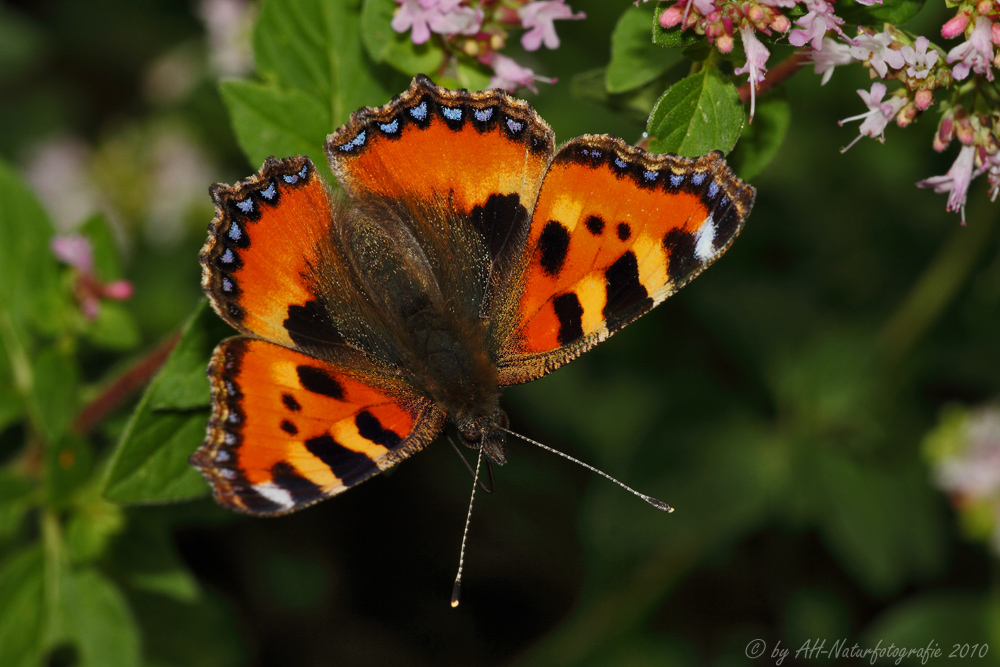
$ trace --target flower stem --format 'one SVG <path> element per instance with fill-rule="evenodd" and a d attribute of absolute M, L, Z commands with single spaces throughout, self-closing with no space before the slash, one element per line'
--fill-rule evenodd
<path fill-rule="evenodd" d="M 800 50 L 768 71 L 763 81 L 756 86 L 756 95 L 759 95 L 794 75 L 805 63 L 809 62 L 808 50 Z M 751 87 L 749 82 L 740 86 L 738 90 L 739 96 L 742 102 L 748 102 L 751 97 Z"/>
<path fill-rule="evenodd" d="M 117 408 L 133 394 L 144 386 L 161 368 L 181 336 L 180 332 L 176 332 L 145 356 L 140 359 L 127 370 L 102 390 L 100 394 L 79 412 L 73 422 L 72 428 L 75 433 L 83 435 L 87 433 Z"/>

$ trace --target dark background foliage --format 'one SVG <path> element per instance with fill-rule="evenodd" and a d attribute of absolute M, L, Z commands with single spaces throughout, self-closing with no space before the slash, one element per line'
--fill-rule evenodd
<path fill-rule="evenodd" d="M 964 410 L 996 399 L 1000 363 L 1000 267 L 994 210 L 974 187 L 964 229 L 944 209 L 944 198 L 912 185 L 949 164 L 930 150 L 934 109 L 905 131 L 890 126 L 885 146 L 866 140 L 840 155 L 857 130 L 835 123 L 860 111 L 854 89 L 869 86 L 864 69 L 840 68 L 824 89 L 808 68 L 759 100 L 758 116 L 730 159 L 758 188 L 757 204 L 741 237 L 712 269 L 657 310 L 555 374 L 505 393 L 514 429 L 589 461 L 678 508 L 666 516 L 577 467 L 515 440 L 495 494 L 478 498 L 468 544 L 463 605 L 447 606 L 471 480 L 443 442 L 343 496 L 291 516 L 267 520 L 232 516 L 206 499 L 207 488 L 183 461 L 200 441 L 208 403 L 203 363 L 227 328 L 201 307 L 197 253 L 212 213 L 206 187 L 252 174 L 268 151 L 309 152 L 320 165 L 321 140 L 357 106 L 382 103 L 405 88 L 409 77 L 364 55 L 357 2 L 264 2 L 255 34 L 257 72 L 218 85 L 197 5 L 163 0 L 49 0 L 0 4 L 0 158 L 0 287 L 0 637 L 0 664 L 157 665 L 744 664 L 751 639 L 795 650 L 808 640 L 905 646 L 990 644 L 984 663 L 1000 655 L 994 552 L 966 536 L 946 496 L 935 487 L 923 443 L 947 407 Z M 606 98 L 597 69 L 608 66 L 612 31 L 629 2 L 571 0 L 589 18 L 560 24 L 561 49 L 521 55 L 537 70 L 560 80 L 527 97 L 563 141 L 583 133 L 612 133 L 637 142 L 659 92 L 685 74 L 665 48 L 651 88 Z M 105 303 L 98 321 L 83 322 L 70 295 L 70 275 L 47 250 L 54 224 L 20 180 L 27 174 L 49 210 L 67 196 L 66 158 L 43 162 L 39 148 L 69 136 L 85 153 L 80 169 L 98 196 L 71 210 L 69 224 L 85 220 L 103 278 L 127 277 L 137 290 L 126 304 Z M 88 429 L 72 420 L 178 330 L 194 310 L 188 332 L 152 388 Z M 183 187 L 161 175 L 162 144 L 191 146 L 207 174 L 198 192 L 165 223 L 157 202 L 181 198 Z M 311 29 L 309 7 L 324 7 L 339 18 L 327 45 L 281 40 Z M 912 23 L 915 32 L 933 33 L 944 14 L 932 1 Z M 341 67 L 307 60 L 312 50 L 332 47 Z M 172 66 L 188 79 L 178 92 L 161 83 Z"/>

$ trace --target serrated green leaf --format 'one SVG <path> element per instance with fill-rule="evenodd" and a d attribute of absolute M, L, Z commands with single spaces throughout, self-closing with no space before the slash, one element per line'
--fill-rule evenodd
<path fill-rule="evenodd" d="M 445 53 L 432 40 L 419 46 L 413 43 L 410 35 L 395 32 L 390 25 L 395 12 L 401 6 L 392 0 L 364 0 L 361 11 L 361 36 L 367 52 L 375 62 L 384 62 L 410 76 L 420 73 L 433 73 L 438 71 L 444 61 Z"/>
<path fill-rule="evenodd" d="M 34 547 L 10 557 L 0 565 L 0 641 L 0 664 L 9 667 L 38 667 L 45 648 L 46 626 L 44 588 L 44 565 L 41 547 Z"/>
<path fill-rule="evenodd" d="M 729 160 L 741 178 L 748 180 L 759 174 L 771 161 L 779 151 L 790 125 L 791 114 L 789 102 L 780 89 L 771 92 L 768 96 L 758 101 L 754 121 L 746 126 L 732 155 Z"/>
<path fill-rule="evenodd" d="M 203 300 L 189 319 L 169 357 L 155 380 L 156 387 L 149 400 L 149 409 L 156 411 L 199 409 L 208 407 L 210 403 L 210 387 L 207 375 L 207 364 L 213 350 L 221 339 L 235 332 L 209 307 L 208 302 Z"/>
<path fill-rule="evenodd" d="M 254 55 L 260 75 L 279 89 L 301 92 L 314 98 L 325 111 L 322 117 L 328 124 L 324 131 L 328 133 L 346 121 L 350 113 L 361 106 L 383 102 L 389 95 L 375 76 L 364 52 L 361 37 L 360 0 L 264 0 L 254 33 Z"/>
<path fill-rule="evenodd" d="M 743 108 L 736 88 L 731 81 L 714 68 L 705 66 L 701 71 L 682 80 L 670 87 L 657 102 L 649 119 L 647 130 L 651 136 L 650 151 L 656 153 L 675 153 L 682 156 L 695 157 L 717 149 L 726 154 L 733 148 L 742 130 L 744 119 Z"/>
<path fill-rule="evenodd" d="M 662 13 L 668 9 L 666 4 L 661 3 L 657 6 L 653 23 L 652 34 L 653 42 L 660 46 L 670 48 L 683 47 L 705 40 L 692 30 L 682 31 L 679 26 L 665 29 L 661 26 L 659 20 Z"/>
<path fill-rule="evenodd" d="M 203 441 L 208 413 L 209 387 L 205 371 L 210 352 L 219 338 L 217 331 L 227 329 L 204 302 L 185 326 L 180 339 L 160 373 L 151 383 L 132 416 L 110 462 L 103 483 L 103 495 L 112 502 L 131 503 L 163 502 L 195 498 L 207 494 L 207 488 L 201 478 L 188 463 L 188 458 Z"/>
<path fill-rule="evenodd" d="M 308 155 L 316 166 L 324 172 L 329 180 L 330 174 L 323 151 L 323 144 L 327 135 L 334 128 L 330 113 L 316 98 L 301 91 L 284 89 L 269 85 L 243 80 L 221 82 L 220 92 L 229 112 L 234 133 L 241 147 L 253 166 L 257 169 L 268 156 L 285 157 L 297 154 Z"/>
<path fill-rule="evenodd" d="M 676 49 L 665 51 L 652 41 L 651 26 L 654 18 L 646 6 L 628 8 L 620 17 L 611 38 L 611 58 L 605 73 L 607 91 L 613 94 L 625 92 L 639 87 L 658 77 L 681 59 L 681 52 Z"/>

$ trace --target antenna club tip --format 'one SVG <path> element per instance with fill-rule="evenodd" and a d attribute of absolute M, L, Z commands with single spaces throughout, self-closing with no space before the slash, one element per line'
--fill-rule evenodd
<path fill-rule="evenodd" d="M 452 608 L 456 608 L 460 604 L 461 585 L 461 581 L 456 581 L 453 588 L 450 604 Z"/>
<path fill-rule="evenodd" d="M 650 498 L 648 501 L 651 505 L 665 512 L 670 513 L 674 513 L 674 508 L 666 503 L 662 501 L 655 499 Z"/>

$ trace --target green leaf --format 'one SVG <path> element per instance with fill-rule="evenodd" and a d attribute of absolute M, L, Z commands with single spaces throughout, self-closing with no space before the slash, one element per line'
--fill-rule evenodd
<path fill-rule="evenodd" d="M 92 454 L 89 444 L 81 437 L 72 433 L 58 439 L 46 442 L 45 458 L 46 472 L 44 479 L 47 503 L 53 506 L 64 508 L 70 505 L 75 495 L 87 481 L 92 467 Z"/>
<path fill-rule="evenodd" d="M 97 485 L 91 483 L 85 498 L 76 506 L 67 523 L 65 532 L 66 550 L 71 561 L 77 564 L 91 562 L 101 557 L 106 551 L 110 543 L 126 526 L 122 508 L 105 500 L 98 495 Z"/>
<path fill-rule="evenodd" d="M 36 667 L 40 664 L 44 648 L 46 629 L 44 586 L 44 564 L 41 547 L 34 547 L 8 558 L 0 567 L 0 643 L 0 665 L 7 667 Z"/>
<path fill-rule="evenodd" d="M 67 432 L 78 407 L 77 389 L 79 382 L 79 372 L 75 358 L 60 346 L 51 345 L 44 348 L 38 353 L 33 362 L 33 381 L 31 399 L 34 411 L 40 418 L 40 425 L 50 443 L 58 440 Z"/>
<path fill-rule="evenodd" d="M 662 13 L 669 7 L 662 3 L 657 6 L 655 16 L 653 23 L 653 42 L 660 46 L 669 48 L 684 47 L 694 44 L 704 39 L 691 30 L 682 31 L 678 25 L 671 28 L 665 29 L 661 26 L 659 20 Z"/>
<path fill-rule="evenodd" d="M 475 61 L 471 63 L 467 62 L 463 59 L 459 59 L 456 65 L 457 81 L 457 86 L 473 91 L 486 89 L 489 85 L 491 78 L 491 73 L 483 66 Z M 444 81 L 441 85 L 445 85 Z"/>
<path fill-rule="evenodd" d="M 325 136 L 343 123 L 357 107 L 385 102 L 390 95 L 381 85 L 362 47 L 359 0 L 264 0 L 255 28 L 253 42 L 258 72 L 265 82 L 261 84 L 244 81 L 227 82 L 222 86 L 223 98 L 230 112 L 240 146 L 255 165 L 271 154 L 282 158 L 295 153 L 309 155 L 319 168 L 326 170 L 322 147 Z"/>
<path fill-rule="evenodd" d="M 222 321 L 208 304 L 207 300 L 203 300 L 192 314 L 172 352 L 155 380 L 156 390 L 150 397 L 149 408 L 154 411 L 199 409 L 208 407 L 210 403 L 210 386 L 207 376 L 207 365 L 212 352 L 221 339 L 234 333 L 230 327 Z"/>
<path fill-rule="evenodd" d="M 918 14 L 924 5 L 925 0 L 887 0 L 879 5 L 865 6 L 858 3 L 854 0 L 845 0 L 842 6 L 838 6 L 837 14 L 850 24 L 875 25 L 883 23 L 890 23 L 897 26 L 901 26 Z"/>
<path fill-rule="evenodd" d="M 144 508 L 142 521 L 130 522 L 126 531 L 114 543 L 111 556 L 116 572 L 123 572 L 123 578 L 131 589 L 168 597 L 179 602 L 191 603 L 202 598 L 201 589 L 178 555 L 173 542 L 173 533 L 175 512 L 154 512 Z"/>
<path fill-rule="evenodd" d="M 790 123 L 790 105 L 781 88 L 773 91 L 766 97 L 758 101 L 754 121 L 746 126 L 732 155 L 729 160 L 741 178 L 749 180 L 753 178 L 763 170 L 777 154 L 787 133 Z"/>
<path fill-rule="evenodd" d="M 89 240 L 92 246 L 95 270 L 99 279 L 105 283 L 122 277 L 119 253 L 114 233 L 107 219 L 100 213 L 87 219 L 79 228 L 80 234 Z"/>
<path fill-rule="evenodd" d="M 316 166 L 330 175 L 323 150 L 323 144 L 327 135 L 334 128 L 330 113 L 316 98 L 298 90 L 289 90 L 245 80 L 234 80 L 220 83 L 221 94 L 229 112 L 233 129 L 241 147 L 254 167 L 259 167 L 268 156 L 286 157 L 297 154 L 308 155 Z"/>
<path fill-rule="evenodd" d="M 15 535 L 22 526 L 25 515 L 32 506 L 36 487 L 35 483 L 24 475 L 5 470 L 0 470 L 0 541 Z"/>
<path fill-rule="evenodd" d="M 17 335 L 22 341 L 26 340 L 25 326 L 52 318 L 53 314 L 47 307 L 58 301 L 57 295 L 61 287 L 57 262 L 48 245 L 54 233 L 50 220 L 35 196 L 10 166 L 0 160 L 0 239 L 4 239 L 0 246 L 0 313 L 6 313 Z"/>
<path fill-rule="evenodd" d="M 64 632 L 67 636 L 59 638 L 75 645 L 79 656 L 78 667 L 137 667 L 140 663 L 140 641 L 135 621 L 123 595 L 113 583 L 95 570 L 85 569 L 62 578 L 63 585 L 60 591 L 60 612 L 65 620 Z"/>
<path fill-rule="evenodd" d="M 84 337 L 95 346 L 111 350 L 124 351 L 133 349 L 140 344 L 141 337 L 137 322 L 131 312 L 124 304 L 114 301 L 102 301 L 97 317 L 84 330 Z"/>
<path fill-rule="evenodd" d="M 610 95 L 606 89 L 606 68 L 600 68 L 579 73 L 573 77 L 571 84 L 571 94 L 575 97 L 596 102 L 624 115 L 637 123 L 645 123 L 662 91 L 662 83 L 657 79 L 637 89 L 620 94 Z"/>
<path fill-rule="evenodd" d="M 200 497 L 209 491 L 202 479 L 188 463 L 188 458 L 203 441 L 210 397 L 205 369 L 211 350 L 219 339 L 217 332 L 226 327 L 204 302 L 185 326 L 180 339 L 160 373 L 151 383 L 132 416 L 108 467 L 103 489 L 104 496 L 111 501 L 125 503 L 166 502 Z"/>
<path fill-rule="evenodd" d="M 650 151 L 657 153 L 675 153 L 682 156 L 695 157 L 716 149 L 726 153 L 732 149 L 740 135 L 744 119 L 743 108 L 736 88 L 731 81 L 714 68 L 705 66 L 701 71 L 682 80 L 670 87 L 657 102 L 650 117 L 647 130 L 651 136 Z"/>
<path fill-rule="evenodd" d="M 625 92 L 637 88 L 659 76 L 681 59 L 681 51 L 676 49 L 665 52 L 652 40 L 651 29 L 652 17 L 646 6 L 628 8 L 620 17 L 611 38 L 611 58 L 605 74 L 607 91 L 612 94 Z"/>
<path fill-rule="evenodd" d="M 446 55 L 432 40 L 420 45 L 414 44 L 409 34 L 397 33 L 392 29 L 390 24 L 399 4 L 391 0 L 364 0 L 361 12 L 361 36 L 367 52 L 375 62 L 384 62 L 410 76 L 420 73 L 433 73 L 439 71 Z"/>

